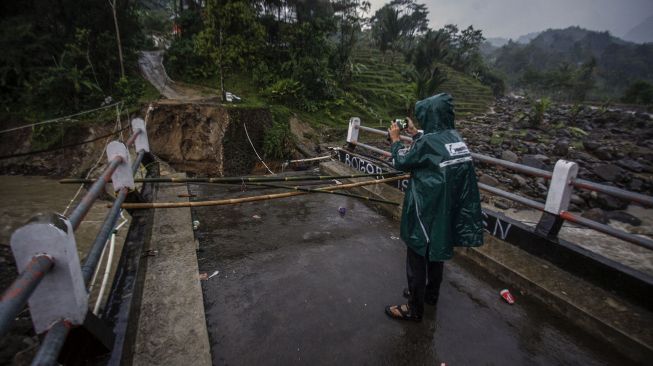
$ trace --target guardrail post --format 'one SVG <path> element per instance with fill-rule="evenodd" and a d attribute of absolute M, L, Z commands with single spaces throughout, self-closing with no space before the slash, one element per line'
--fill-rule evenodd
<path fill-rule="evenodd" d="M 106 150 L 108 161 L 112 161 L 116 156 L 120 156 L 122 160 L 113 173 L 111 177 L 114 190 L 114 192 L 118 191 L 124 187 L 134 190 L 135 186 L 132 170 L 130 156 L 127 148 L 124 144 L 117 141 L 113 141 L 107 145 Z"/>
<path fill-rule="evenodd" d="M 73 325 L 81 325 L 84 321 L 88 308 L 88 294 L 83 279 L 72 225 L 66 217 L 58 214 L 39 214 L 31 219 L 26 225 L 16 230 L 11 237 L 11 246 L 19 273 L 23 273 L 33 257 L 45 254 L 49 255 L 54 260 L 54 268 L 45 276 L 29 298 L 28 302 L 35 331 L 40 334 L 46 331 L 57 321 L 63 320 Z"/>
<path fill-rule="evenodd" d="M 573 181 L 576 177 L 578 172 L 578 167 L 577 163 L 560 160 L 555 165 L 548 191 L 543 214 L 536 227 L 536 233 L 550 237 L 556 237 L 560 230 L 564 221 L 560 216 L 560 213 L 567 210 L 569 205 L 573 188 Z"/>
<path fill-rule="evenodd" d="M 359 128 L 361 124 L 361 122 L 360 118 L 356 117 L 351 117 L 349 121 L 349 125 L 347 137 L 347 142 L 351 144 L 356 144 L 358 141 L 359 132 Z"/>
<path fill-rule="evenodd" d="M 146 130 L 146 125 L 144 120 L 140 118 L 136 118 L 131 121 L 132 133 L 135 133 L 140 130 L 141 131 L 136 138 L 134 143 L 136 153 L 137 152 L 141 151 L 150 152 L 149 142 Z M 149 114 L 149 108 L 148 111 Z"/>

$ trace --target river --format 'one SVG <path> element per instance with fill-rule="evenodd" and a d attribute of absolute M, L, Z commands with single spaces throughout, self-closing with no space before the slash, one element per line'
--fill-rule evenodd
<path fill-rule="evenodd" d="M 0 245 L 8 245 L 13 231 L 23 225 L 32 217 L 38 213 L 46 213 L 50 212 L 63 213 L 79 188 L 79 185 L 59 184 L 58 180 L 46 177 L 36 176 L 0 176 L 0 222 Z M 108 211 L 107 202 L 98 200 L 90 210 L 75 233 L 80 260 L 84 258 L 97 234 Z M 113 265 L 114 267 L 117 263 L 127 230 L 129 224 L 125 224 L 116 237 L 116 244 Z M 86 191 L 82 190 L 75 202 L 68 211 L 68 215 Z M 91 302 L 94 303 L 95 293 L 91 297 Z M 125 212 L 124 217 L 129 219 L 129 215 Z M 102 278 L 98 278 L 98 285 Z"/>

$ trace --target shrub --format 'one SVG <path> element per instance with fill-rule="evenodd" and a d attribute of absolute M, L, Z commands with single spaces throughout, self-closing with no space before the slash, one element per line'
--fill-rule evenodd
<path fill-rule="evenodd" d="M 649 104 L 653 104 L 653 84 L 645 81 L 640 80 L 630 85 L 623 96 L 622 101 L 628 103 L 648 105 Z"/>

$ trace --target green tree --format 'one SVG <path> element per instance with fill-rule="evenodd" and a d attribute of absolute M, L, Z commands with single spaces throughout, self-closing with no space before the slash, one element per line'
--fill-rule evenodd
<path fill-rule="evenodd" d="M 415 95 L 418 100 L 424 99 L 433 95 L 436 94 L 441 86 L 447 79 L 446 73 L 439 66 L 434 66 L 432 67 L 426 68 L 421 71 L 414 70 L 412 76 L 415 86 Z"/>
<path fill-rule="evenodd" d="M 200 55 L 204 55 L 210 59 L 217 65 L 220 82 L 220 88 L 223 101 L 225 97 L 225 89 L 224 85 L 225 71 L 229 69 L 235 69 L 254 65 L 260 48 L 264 38 L 264 29 L 257 21 L 255 9 L 248 0 L 208 0 L 205 11 L 205 25 L 203 30 L 197 35 L 196 44 Z"/>
<path fill-rule="evenodd" d="M 358 0 L 337 0 L 332 2 L 335 16 L 337 20 L 337 42 L 336 49 L 333 56 L 333 68 L 338 76 L 339 82 L 343 85 L 350 80 L 352 73 L 353 65 L 351 59 L 352 52 L 357 41 L 357 37 L 361 30 L 361 26 L 365 20 L 364 14 L 368 12 L 370 8 L 370 2 Z"/>
<path fill-rule="evenodd" d="M 447 62 L 451 66 L 457 70 L 471 74 L 481 68 L 483 62 L 479 50 L 482 43 L 485 39 L 483 36 L 482 31 L 471 26 L 461 31 L 455 24 L 448 24 L 442 30 L 449 40 L 449 46 L 450 50 Z"/>
<path fill-rule="evenodd" d="M 428 11 L 425 5 L 416 3 L 415 0 L 393 0 L 378 10 L 371 19 L 372 23 L 372 35 L 379 48 L 384 55 L 388 50 L 408 52 L 412 49 L 414 39 L 419 35 L 428 31 Z"/>
<path fill-rule="evenodd" d="M 108 95 L 116 96 L 119 91 L 116 85 L 121 78 L 123 69 L 126 77 L 133 77 L 137 72 L 136 52 L 145 42 L 138 20 L 136 2 L 121 0 L 112 1 L 113 7 L 105 0 L 87 0 L 82 7 L 77 0 L 33 0 L 24 2 L 3 2 L 0 6 L 0 45 L 4 51 L 0 55 L 0 97 L 7 113 L 33 111 L 36 117 L 62 114 L 97 105 Z M 116 28 L 121 31 L 122 67 L 119 52 L 116 52 Z M 47 100 L 35 96 L 47 96 Z"/>
<path fill-rule="evenodd" d="M 635 82 L 628 87 L 622 99 L 622 101 L 626 103 L 641 104 L 648 105 L 653 104 L 653 84 L 645 81 L 640 80 Z"/>
<path fill-rule="evenodd" d="M 389 50 L 395 49 L 401 33 L 399 18 L 399 11 L 388 5 L 386 5 L 377 11 L 372 18 L 372 35 L 375 41 L 383 55 Z"/>

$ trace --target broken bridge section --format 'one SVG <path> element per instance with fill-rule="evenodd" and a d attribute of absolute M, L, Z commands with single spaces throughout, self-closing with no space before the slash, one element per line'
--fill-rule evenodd
<path fill-rule="evenodd" d="M 194 103 L 160 102 L 152 105 L 148 127 L 151 144 L 157 147 L 156 152 L 158 156 L 167 162 L 177 170 L 203 176 L 230 176 L 245 175 L 252 171 L 258 159 L 252 147 L 262 154 L 265 129 L 272 127 L 272 117 L 268 108 L 254 108 L 228 107 L 213 103 Z"/>

